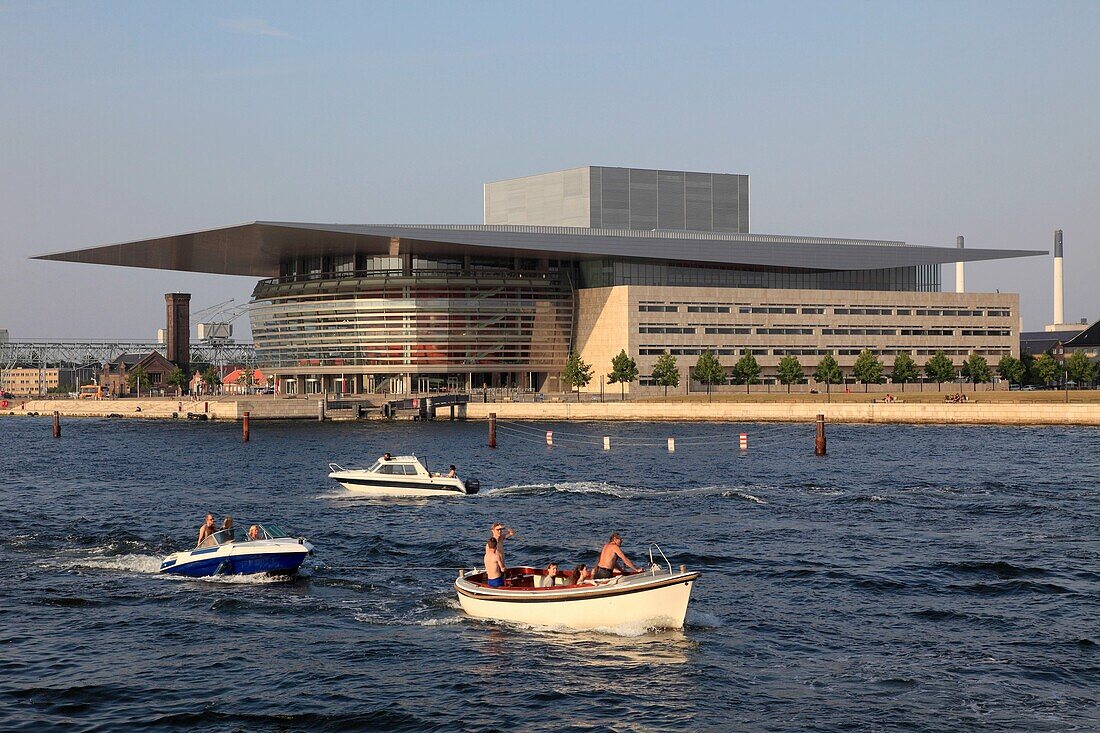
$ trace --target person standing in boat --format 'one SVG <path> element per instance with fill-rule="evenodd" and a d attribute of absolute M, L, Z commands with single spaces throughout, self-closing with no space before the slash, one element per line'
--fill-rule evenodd
<path fill-rule="evenodd" d="M 593 572 L 593 579 L 599 580 L 612 578 L 620 559 L 633 573 L 639 570 L 621 550 L 622 538 L 618 532 L 613 532 L 608 541 L 601 550 L 597 568 Z"/>
<path fill-rule="evenodd" d="M 496 521 L 491 528 L 491 538 L 496 540 L 496 548 L 501 560 L 502 566 L 505 562 L 505 557 L 504 544 L 505 540 L 512 538 L 516 534 L 515 530 Z"/>
<path fill-rule="evenodd" d="M 498 545 L 497 539 L 494 537 L 489 539 L 486 545 L 484 557 L 484 565 L 486 572 L 488 586 L 494 588 L 500 588 L 504 586 L 504 574 L 506 570 Z"/>
<path fill-rule="evenodd" d="M 214 515 L 211 513 L 206 513 L 205 522 L 200 528 L 196 545 L 196 547 L 200 546 L 206 539 L 216 531 L 216 527 Z"/>

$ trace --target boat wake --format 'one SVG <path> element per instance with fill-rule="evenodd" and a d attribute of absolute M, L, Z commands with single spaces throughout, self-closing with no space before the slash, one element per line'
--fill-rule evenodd
<path fill-rule="evenodd" d="M 707 629 L 718 628 L 722 626 L 722 622 L 718 617 L 708 613 L 689 609 L 685 619 L 685 628 Z"/>
<path fill-rule="evenodd" d="M 101 557 L 68 558 L 51 564 L 68 569 L 87 569 L 145 574 L 156 574 L 159 570 L 163 556 L 157 555 L 129 554 Z"/>
<path fill-rule="evenodd" d="M 493 488 L 482 493 L 492 497 L 509 496 L 540 495 L 557 493 L 598 495 L 627 500 L 666 499 L 672 497 L 702 497 L 711 496 L 741 499 L 759 504 L 767 504 L 764 499 L 735 487 L 718 485 L 680 489 L 640 488 L 623 486 L 605 482 L 564 482 L 553 484 L 525 484 Z"/>

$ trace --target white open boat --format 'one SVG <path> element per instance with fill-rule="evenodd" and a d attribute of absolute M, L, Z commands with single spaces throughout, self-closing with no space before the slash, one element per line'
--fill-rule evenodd
<path fill-rule="evenodd" d="M 480 487 L 479 481 L 473 479 L 465 480 L 430 473 L 415 456 L 395 456 L 388 459 L 380 458 L 368 469 L 346 468 L 334 463 L 329 464 L 330 476 L 351 492 L 368 496 L 391 497 L 463 496 L 477 493 Z"/>
<path fill-rule="evenodd" d="M 164 558 L 159 569 L 161 573 L 194 577 L 204 577 L 222 575 L 257 574 L 288 575 L 296 573 L 307 556 L 313 554 L 313 546 L 302 537 L 294 538 L 274 523 L 255 524 L 258 534 L 254 540 L 241 528 L 225 529 L 214 532 L 199 546 L 193 549 L 176 552 Z"/>
<path fill-rule="evenodd" d="M 461 607 L 469 616 L 538 626 L 583 629 L 610 628 L 638 624 L 653 628 L 682 628 L 694 582 L 700 577 L 700 572 L 687 572 L 683 565 L 675 572 L 665 558 L 665 566 L 653 563 L 651 551 L 651 569 L 635 573 L 617 574 L 610 579 L 541 587 L 546 570 L 527 567 L 507 569 L 504 588 L 488 587 L 485 570 L 462 572 L 454 584 Z"/>

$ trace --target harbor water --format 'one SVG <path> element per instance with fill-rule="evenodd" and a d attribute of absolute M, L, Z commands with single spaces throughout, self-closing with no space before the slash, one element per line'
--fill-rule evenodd
<path fill-rule="evenodd" d="M 253 423 L 250 443 L 242 445 L 239 424 L 85 419 L 65 421 L 58 441 L 44 418 L 0 418 L 0 517 L 0 730 L 405 731 L 803 731 L 1097 730 L 1100 721 L 1100 430 L 830 425 L 828 457 L 813 456 L 813 425 L 501 423 L 496 451 L 487 447 L 485 423 Z M 476 566 L 493 521 L 517 528 L 506 549 L 509 564 L 589 563 L 612 529 L 623 533 L 625 551 L 637 561 L 658 541 L 673 563 L 701 571 L 683 631 L 624 626 L 589 632 L 513 626 L 465 618 L 451 588 L 458 568 Z M 318 546 L 300 578 L 183 580 L 155 574 L 163 554 L 191 546 L 205 511 L 244 523 L 273 519 Z M 481 480 L 481 494 L 467 498 L 388 502 L 353 498 L 327 477 L 327 462 L 363 466 L 384 452 L 418 454 L 432 471 L 456 463 L 461 476 Z M 748 433 L 749 450 L 738 451 L 738 433 Z"/>

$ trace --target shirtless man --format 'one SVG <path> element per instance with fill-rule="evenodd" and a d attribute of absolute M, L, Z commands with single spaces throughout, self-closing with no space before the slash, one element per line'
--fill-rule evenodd
<path fill-rule="evenodd" d="M 638 572 L 638 569 L 621 550 L 622 539 L 618 532 L 612 532 L 609 541 L 602 547 L 597 567 L 593 573 L 593 578 L 598 580 L 611 578 L 619 560 L 623 562 L 631 571 Z"/>
<path fill-rule="evenodd" d="M 200 528 L 196 546 L 201 546 L 204 541 L 205 540 L 216 531 L 215 519 L 213 514 L 207 512 L 205 519 L 205 523 Z"/>
<path fill-rule="evenodd" d="M 502 557 L 499 551 L 498 544 L 495 537 L 489 539 L 485 546 L 484 565 L 487 576 L 487 586 L 494 588 L 500 588 L 504 586 L 504 580 L 503 576 L 506 570 Z"/>
<path fill-rule="evenodd" d="M 497 522 L 492 525 L 491 530 L 492 539 L 496 540 L 496 547 L 503 565 L 505 561 L 504 541 L 515 536 L 516 533 L 514 529 L 507 527 L 501 523 Z"/>

